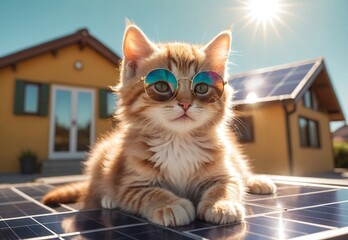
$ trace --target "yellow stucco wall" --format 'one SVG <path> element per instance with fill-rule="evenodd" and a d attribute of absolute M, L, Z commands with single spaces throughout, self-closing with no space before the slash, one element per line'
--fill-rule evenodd
<path fill-rule="evenodd" d="M 273 103 L 275 104 L 270 104 L 258 105 L 258 104 L 246 106 L 236 114 L 240 116 L 252 116 L 253 120 L 254 138 L 254 142 L 242 144 L 246 154 L 251 160 L 251 165 L 256 173 L 275 174 L 289 174 L 289 170 L 287 154 L 286 132 L 284 112 L 280 104 Z"/>
<path fill-rule="evenodd" d="M 294 175 L 299 175 L 304 176 L 317 173 L 328 172 L 333 171 L 334 167 L 333 153 L 332 148 L 332 144 L 329 126 L 329 117 L 327 114 L 303 107 L 302 101 L 300 101 L 297 106 L 297 111 L 290 118 L 292 129 L 291 136 L 293 149 L 294 169 Z M 299 127 L 298 122 L 299 120 L 299 116 L 305 117 L 314 120 L 318 121 L 319 125 L 320 143 L 320 148 L 304 148 L 300 146 Z"/>
<path fill-rule="evenodd" d="M 35 116 L 21 115 L 23 116 L 14 115 L 13 111 L 14 105 L 15 79 L 27 80 L 33 82 L 48 83 L 51 87 L 56 84 L 74 87 L 81 87 L 95 90 L 95 138 L 112 127 L 111 120 L 99 118 L 98 93 L 97 89 L 116 84 L 119 76 L 118 67 L 113 64 L 88 46 L 82 49 L 76 44 L 64 48 L 57 51 L 55 56 L 51 53 L 44 54 L 18 63 L 15 70 L 10 67 L 0 69 L 0 133 L 0 172 L 19 172 L 19 164 L 18 157 L 23 150 L 30 149 L 34 151 L 38 154 L 38 160 L 41 161 L 48 159 L 49 132 L 50 124 L 50 109 L 48 116 Z M 83 64 L 83 69 L 78 71 L 74 67 L 74 62 L 79 59 Z M 49 110 L 51 107 L 51 102 L 49 102 Z"/>

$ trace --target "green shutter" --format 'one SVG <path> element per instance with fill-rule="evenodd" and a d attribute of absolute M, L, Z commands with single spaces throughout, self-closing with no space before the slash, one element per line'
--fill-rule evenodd
<path fill-rule="evenodd" d="M 99 117 L 102 118 L 107 118 L 109 117 L 107 111 L 107 94 L 108 90 L 103 88 L 99 89 Z"/>
<path fill-rule="evenodd" d="M 20 80 L 16 80 L 15 85 L 15 92 L 14 97 L 15 95 L 14 104 L 14 113 L 15 115 L 19 115 L 23 114 L 24 106 L 24 90 L 25 86 L 24 81 Z"/>
<path fill-rule="evenodd" d="M 49 85 L 47 84 L 41 84 L 40 88 L 39 101 L 39 113 L 37 113 L 41 116 L 46 116 L 48 115 L 48 111 L 49 95 Z"/>

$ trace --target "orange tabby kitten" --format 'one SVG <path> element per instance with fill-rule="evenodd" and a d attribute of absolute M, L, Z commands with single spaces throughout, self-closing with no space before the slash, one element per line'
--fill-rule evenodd
<path fill-rule="evenodd" d="M 114 89 L 120 97 L 116 116 L 120 121 L 117 128 L 94 146 L 86 165 L 86 173 L 91 176 L 90 181 L 86 183 L 73 184 L 57 188 L 50 192 L 44 197 L 43 202 L 47 204 L 65 203 L 80 200 L 84 202 L 85 208 L 97 207 L 110 208 L 118 208 L 133 214 L 138 214 L 157 224 L 168 226 L 186 225 L 197 218 L 213 223 L 222 224 L 243 220 L 244 216 L 243 197 L 245 192 L 264 194 L 274 193 L 276 188 L 272 181 L 266 177 L 252 176 L 244 156 L 240 152 L 239 147 L 226 124 L 231 117 L 231 90 L 222 79 L 227 79 L 226 63 L 230 48 L 231 35 L 229 31 L 222 32 L 204 47 L 180 43 L 153 44 L 136 25 L 130 24 L 125 30 L 123 46 L 124 58 L 121 68 L 121 81 Z"/>

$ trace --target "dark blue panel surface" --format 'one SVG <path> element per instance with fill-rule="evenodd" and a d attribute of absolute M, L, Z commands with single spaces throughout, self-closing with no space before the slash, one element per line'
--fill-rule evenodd
<path fill-rule="evenodd" d="M 31 197 L 39 198 L 50 188 L 44 185 L 40 186 L 36 185 L 16 188 L 29 196 L 28 200 L 19 198 L 18 194 L 10 189 L 2 192 L 2 203 L 0 200 L 0 212 L 7 213 L 15 212 L 20 213 L 21 218 L 0 220 L 0 239 L 17 239 L 41 237 L 48 239 L 119 239 L 123 240 L 134 239 L 217 239 L 224 239 L 236 237 L 243 239 L 273 239 L 298 237 L 330 230 L 348 226 L 348 190 L 328 187 L 317 187 L 281 184 L 276 195 L 255 195 L 247 194 L 246 199 L 246 224 L 231 224 L 220 226 L 198 220 L 185 226 L 167 228 L 158 226 L 138 217 L 115 210 L 108 210 L 70 211 L 63 213 L 52 213 L 41 215 L 36 215 L 41 211 L 48 211 L 42 206 L 29 201 Z M 9 203 L 10 198 L 21 200 Z M 70 204 L 73 209 L 79 205 Z M 59 207 L 63 212 L 67 208 Z M 306 207 L 298 210 L 297 207 Z M 285 212 L 285 208 L 291 209 Z M 28 214 L 32 216 L 22 217 Z"/>
<path fill-rule="evenodd" d="M 253 203 L 263 205 L 276 207 L 281 206 L 285 208 L 296 208 L 322 204 L 336 202 L 344 201 L 348 201 L 348 190 L 338 190 L 336 191 L 331 191 L 319 193 L 307 194 L 293 196 L 277 198 L 271 198 L 262 200 L 258 200 L 252 201 Z"/>
<path fill-rule="evenodd" d="M 102 230 L 100 231 L 92 232 L 77 234 L 72 235 L 68 236 L 63 236 L 64 239 L 69 240 L 74 240 L 78 239 L 81 240 L 85 240 L 89 239 L 92 240 L 97 239 L 104 240 L 102 239 L 113 240 L 128 240 L 135 239 L 125 236 L 124 234 L 120 233 L 115 230 Z"/>
<path fill-rule="evenodd" d="M 23 216 L 30 215 L 35 215 L 39 214 L 50 213 L 51 212 L 32 202 L 26 201 L 27 202 L 22 202 L 11 204 L 1 205 L 0 210 L 0 217 L 3 218 L 10 218 Z"/>
<path fill-rule="evenodd" d="M 342 227 L 348 227 L 348 217 L 347 212 L 348 202 L 344 202 L 346 203 L 341 203 L 328 205 L 320 207 L 307 208 L 300 210 L 296 210 L 283 213 L 282 216 L 284 218 L 316 224 L 318 224 L 341 228 Z M 271 215 L 277 217 L 280 215 L 279 214 Z"/>
<path fill-rule="evenodd" d="M 34 185 L 32 186 L 27 186 L 17 187 L 17 189 L 29 196 L 36 199 L 38 198 L 42 198 L 48 191 L 52 189 L 53 188 L 46 185 Z"/>
<path fill-rule="evenodd" d="M 261 73 L 247 73 L 244 75 L 237 77 L 232 77 L 229 83 L 235 90 L 234 101 L 245 100 L 247 96 L 250 92 L 256 93 L 259 98 L 271 97 L 285 95 L 290 95 L 296 88 L 305 77 L 314 65 L 313 63 L 298 66 L 283 68 L 285 69 L 271 70 Z"/>
<path fill-rule="evenodd" d="M 30 218 L 21 218 L 23 219 L 5 220 L 0 222 L 0 234 L 1 238 L 0 239 L 19 239 L 30 238 L 46 236 L 50 236 L 54 235 L 54 234 L 41 225 L 37 223 L 37 222 Z"/>
<path fill-rule="evenodd" d="M 135 218 L 113 210 L 93 210 L 91 211 L 84 211 L 71 213 L 59 214 L 54 214 L 45 216 L 35 217 L 34 219 L 49 229 L 58 234 L 78 232 L 90 230 L 95 229 L 100 229 L 111 226 L 122 226 L 136 224 L 141 224 L 145 222 L 139 220 Z"/>
<path fill-rule="evenodd" d="M 0 188 L 0 203 L 12 202 L 21 201 L 25 201 L 26 199 L 16 193 L 9 188 Z"/>
<path fill-rule="evenodd" d="M 288 95 L 292 94 L 295 89 L 298 85 L 298 83 L 290 83 L 288 84 L 284 84 L 279 86 L 272 91 L 268 96 L 273 96 Z"/>

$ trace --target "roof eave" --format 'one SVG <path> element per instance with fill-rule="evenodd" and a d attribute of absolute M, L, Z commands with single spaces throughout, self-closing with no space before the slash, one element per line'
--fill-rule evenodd
<path fill-rule="evenodd" d="M 114 64 L 118 64 L 118 62 L 122 59 L 98 40 L 89 34 L 86 29 L 81 29 L 74 33 L 63 37 L 39 44 L 35 46 L 16 52 L 0 58 L 0 68 L 2 68 L 16 64 L 19 62 L 24 61 L 37 56 L 44 54 L 48 52 L 53 52 L 70 45 L 75 44 L 87 45 L 91 47 Z"/>

